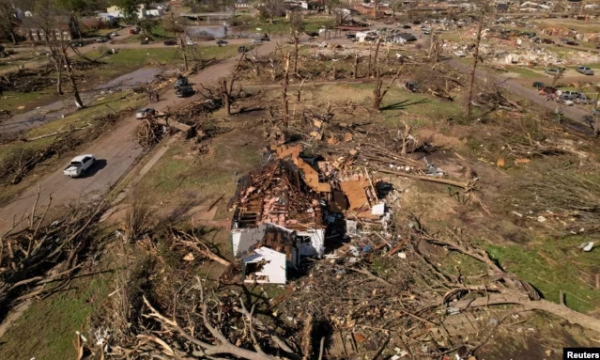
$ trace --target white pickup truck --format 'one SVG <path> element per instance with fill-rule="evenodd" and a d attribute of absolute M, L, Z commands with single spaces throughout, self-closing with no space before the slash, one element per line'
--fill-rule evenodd
<path fill-rule="evenodd" d="M 80 176 L 94 164 L 95 160 L 94 155 L 90 154 L 82 155 L 76 157 L 72 159 L 70 163 L 64 170 L 64 175 L 74 178 Z"/>

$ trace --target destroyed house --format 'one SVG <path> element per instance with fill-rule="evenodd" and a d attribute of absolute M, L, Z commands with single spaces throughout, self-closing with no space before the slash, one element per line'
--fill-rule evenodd
<path fill-rule="evenodd" d="M 234 213 L 232 221 L 231 240 L 233 255 L 242 262 L 242 273 L 245 282 L 268 283 L 282 284 L 286 282 L 286 272 L 288 267 L 297 267 L 304 257 L 323 256 L 325 231 L 319 196 L 303 179 L 300 172 L 294 163 L 278 159 L 270 162 L 240 179 L 236 193 L 233 199 Z"/>

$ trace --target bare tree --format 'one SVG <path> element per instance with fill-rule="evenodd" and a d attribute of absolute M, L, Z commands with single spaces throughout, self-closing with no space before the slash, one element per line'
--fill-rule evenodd
<path fill-rule="evenodd" d="M 557 72 L 554 74 L 553 79 L 551 85 L 551 86 L 555 86 L 555 85 L 559 79 L 561 79 L 564 75 L 564 71 L 561 69 L 557 69 Z"/>
<path fill-rule="evenodd" d="M 401 67 L 390 81 L 386 88 L 382 92 L 382 80 L 380 77 L 380 73 L 379 69 L 376 69 L 376 86 L 373 92 L 374 96 L 373 101 L 373 106 L 372 104 L 373 109 L 378 110 L 380 109 L 381 103 L 383 99 L 395 81 L 401 73 L 403 67 Z"/>
<path fill-rule="evenodd" d="M 77 108 L 83 108 L 84 105 L 79 93 L 77 83 L 73 71 L 71 62 L 67 53 L 68 49 L 72 46 L 64 41 L 60 41 L 60 48 L 59 46 L 61 52 L 64 65 L 67 72 L 68 77 L 71 84 L 73 95 L 74 96 Z"/>
<path fill-rule="evenodd" d="M 473 65 L 472 70 L 470 76 L 470 80 L 468 97 L 467 102 L 467 117 L 471 119 L 472 111 L 472 102 L 476 72 L 477 65 L 479 61 L 479 49 L 481 40 L 482 26 L 483 19 L 481 17 L 478 22 L 476 33 L 476 40 L 474 52 L 473 57 Z"/>
<path fill-rule="evenodd" d="M 288 120 L 289 104 L 288 95 L 287 90 L 288 92 L 289 78 L 289 69 L 290 57 L 289 53 L 286 57 L 286 64 L 285 68 L 282 93 L 283 107 L 283 124 L 284 128 L 288 128 L 289 118 Z"/>
<path fill-rule="evenodd" d="M 234 100 L 233 92 L 234 84 L 237 78 L 238 73 L 241 69 L 241 64 L 245 57 L 247 53 L 243 52 L 238 61 L 238 63 L 228 83 L 228 79 L 221 79 L 220 84 L 220 92 L 226 111 L 227 115 L 230 116 L 231 114 L 231 105 Z"/>
<path fill-rule="evenodd" d="M 260 9 L 260 14 L 263 19 L 268 19 L 269 23 L 273 24 L 275 17 L 284 14 L 283 2 L 278 0 L 267 0 L 262 2 Z"/>
<path fill-rule="evenodd" d="M 73 48 L 70 42 L 71 21 L 72 15 L 56 9 L 51 0 L 40 0 L 36 5 L 36 26 L 43 31 L 44 35 L 43 41 L 50 51 L 50 55 L 57 74 L 57 92 L 63 96 L 62 80 L 63 69 L 66 70 L 75 100 L 77 108 L 83 108 L 83 103 L 79 93 L 77 84 L 71 62 L 68 55 L 68 50 Z"/>
<path fill-rule="evenodd" d="M 292 41 L 294 45 L 294 74 L 298 74 L 298 58 L 299 48 L 298 50 L 299 43 L 299 39 L 300 35 L 304 30 L 304 25 L 302 16 L 298 13 L 292 11 L 290 18 L 290 34 L 292 38 Z"/>
<path fill-rule="evenodd" d="M 334 9 L 339 5 L 340 5 L 340 0 L 323 0 L 324 11 L 327 15 L 331 15 Z"/>
<path fill-rule="evenodd" d="M 10 38 L 13 44 L 17 44 L 17 38 L 14 30 L 15 24 L 14 9 L 10 0 L 0 0 L 0 37 L 6 37 Z"/>
<path fill-rule="evenodd" d="M 373 109 L 378 110 L 380 109 L 381 103 L 384 97 L 387 93 L 394 82 L 400 74 L 403 68 L 403 66 L 399 68 L 397 72 L 391 80 L 386 88 L 382 92 L 382 85 L 381 72 L 378 60 L 379 49 L 382 38 L 380 37 L 377 41 L 375 52 L 375 55 L 373 60 L 374 64 L 374 71 L 376 79 L 376 85 L 373 91 L 373 101 L 372 105 Z"/>
<path fill-rule="evenodd" d="M 188 60 L 187 55 L 186 42 L 185 37 L 186 39 L 186 33 L 184 32 L 180 37 L 180 45 L 183 59 L 184 65 L 184 71 L 187 72 L 188 70 Z"/>
<path fill-rule="evenodd" d="M 355 58 L 353 74 L 353 78 L 356 79 L 358 76 L 359 57 L 359 54 L 357 50 L 355 53 Z"/>

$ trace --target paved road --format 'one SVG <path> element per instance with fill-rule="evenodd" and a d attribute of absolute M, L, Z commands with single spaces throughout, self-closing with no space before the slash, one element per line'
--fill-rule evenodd
<path fill-rule="evenodd" d="M 523 86 L 513 79 L 500 75 L 494 74 L 483 69 L 478 69 L 476 75 L 480 78 L 493 78 L 500 86 L 513 93 L 521 97 L 531 101 L 541 106 L 550 110 L 554 110 L 558 107 L 562 111 L 565 116 L 574 121 L 581 122 L 584 115 L 588 115 L 590 113 L 574 106 L 565 106 L 562 104 L 558 104 L 552 101 L 548 101 L 545 96 L 539 95 L 538 91 L 533 88 Z M 458 69 L 467 73 L 470 73 L 472 67 L 454 59 L 450 59 L 447 63 Z"/>
<path fill-rule="evenodd" d="M 48 203 L 49 196 L 52 196 L 52 203 L 54 207 L 66 205 L 75 201 L 80 197 L 86 202 L 102 196 L 108 188 L 112 186 L 127 172 L 142 153 L 142 148 L 137 145 L 136 132 L 138 123 L 134 116 L 123 119 L 120 124 L 89 147 L 80 153 L 93 153 L 99 161 L 86 177 L 78 179 L 71 179 L 64 176 L 61 169 L 57 170 L 7 205 L 0 209 L 0 234 L 9 230 L 14 216 L 20 217 L 30 211 L 38 190 L 41 190 L 40 207 Z M 228 60 L 202 70 L 197 75 L 190 77 L 190 81 L 195 84 L 201 83 L 205 84 L 215 82 L 218 78 L 229 75 L 237 64 L 237 56 Z M 184 99 L 176 97 L 173 90 L 169 91 L 161 97 L 162 101 L 151 105 L 158 110 L 166 111 L 168 106 L 174 108 L 196 101 L 195 97 Z M 256 51 L 262 54 L 271 53 L 276 47 L 276 41 L 271 41 L 260 46 Z"/>

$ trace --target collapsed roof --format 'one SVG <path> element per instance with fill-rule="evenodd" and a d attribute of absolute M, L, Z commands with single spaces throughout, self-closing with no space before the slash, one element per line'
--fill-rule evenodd
<path fill-rule="evenodd" d="M 233 218 L 233 227 L 239 229 L 254 228 L 264 223 L 271 223 L 288 229 L 301 231 L 318 228 L 324 228 L 318 195 L 306 184 L 297 168 L 292 163 L 278 159 L 259 168 L 240 179 L 237 192 L 233 200 L 235 211 Z"/>

